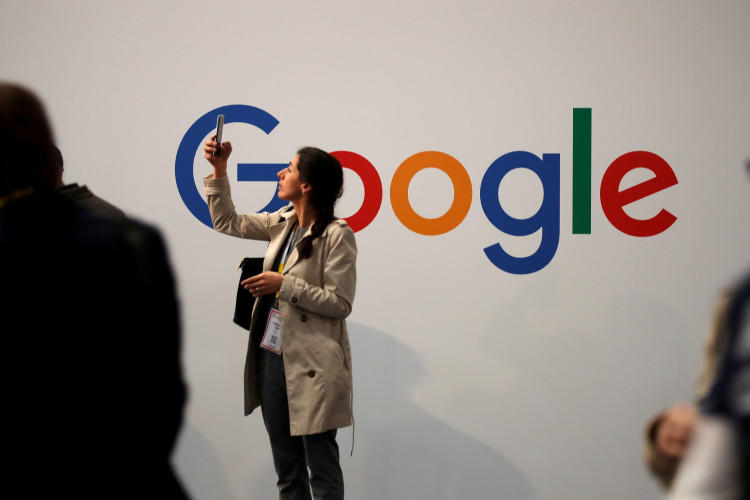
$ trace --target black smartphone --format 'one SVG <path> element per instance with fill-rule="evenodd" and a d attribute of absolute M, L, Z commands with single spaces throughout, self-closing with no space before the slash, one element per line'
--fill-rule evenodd
<path fill-rule="evenodd" d="M 222 141 L 222 136 L 224 121 L 224 116 L 225 115 L 221 114 L 217 116 L 216 137 L 216 142 L 218 142 L 220 146 Z M 215 156 L 216 155 L 216 151 L 214 151 L 213 155 Z"/>

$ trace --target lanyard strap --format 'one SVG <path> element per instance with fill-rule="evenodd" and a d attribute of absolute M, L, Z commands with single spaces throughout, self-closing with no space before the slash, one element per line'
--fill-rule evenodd
<path fill-rule="evenodd" d="M 298 228 L 298 225 L 295 221 L 295 224 L 289 235 L 283 252 L 279 264 L 278 269 L 278 273 L 281 274 L 284 268 L 285 263 L 288 258 L 292 244 L 295 238 L 296 232 Z M 279 293 L 277 290 L 275 297 L 275 302 L 273 307 L 278 308 L 278 301 Z"/>
<path fill-rule="evenodd" d="M 293 240 L 294 242 L 296 232 L 298 228 L 298 224 L 296 222 L 292 230 L 289 235 L 283 252 L 281 258 L 279 262 L 278 273 L 282 273 L 285 263 L 288 259 Z"/>

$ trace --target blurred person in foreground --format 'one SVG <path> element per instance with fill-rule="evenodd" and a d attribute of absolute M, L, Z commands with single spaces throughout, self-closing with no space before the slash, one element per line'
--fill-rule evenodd
<path fill-rule="evenodd" d="M 175 286 L 165 246 L 158 229 L 121 217 L 110 217 L 77 206 L 58 193 L 54 184 L 56 166 L 53 134 L 43 104 L 31 91 L 18 85 L 0 82 L 0 238 L 0 272 L 3 288 L 3 335 L 5 360 L 2 364 L 6 435 L 2 447 L 5 469 L 5 488 L 31 498 L 71 497 L 88 499 L 187 498 L 169 462 L 182 419 L 186 393 L 180 365 L 180 328 Z"/>
<path fill-rule="evenodd" d="M 665 490 L 670 490 L 680 464 L 688 448 L 698 417 L 700 403 L 705 398 L 715 379 L 717 369 L 726 347 L 727 340 L 730 335 L 730 326 L 727 312 L 736 291 L 732 286 L 722 292 L 714 306 L 713 319 L 706 338 L 704 346 L 702 367 L 698 378 L 694 395 L 694 403 L 676 403 L 656 414 L 646 425 L 644 436 L 644 461 L 655 478 Z"/>
<path fill-rule="evenodd" d="M 739 282 L 727 310 L 727 319 L 729 331 L 724 352 L 717 369 L 714 382 L 699 406 L 700 410 L 691 439 L 679 469 L 669 496 L 673 500 L 703 499 L 712 500 L 750 499 L 750 273 Z"/>
<path fill-rule="evenodd" d="M 663 458 L 672 458 L 671 464 L 661 459 L 650 463 L 652 470 L 669 491 L 668 498 L 672 500 L 734 500 L 750 498 L 750 271 L 720 297 L 715 310 L 715 320 L 707 342 L 703 368 L 697 392 L 698 399 L 689 419 L 682 418 L 682 443 L 678 443 L 679 436 L 666 428 L 675 426 L 675 419 L 670 410 L 647 427 L 647 444 L 650 435 L 653 439 L 652 445 L 647 447 Z M 745 167 L 750 178 L 750 161 Z M 667 436 L 671 433 L 673 440 L 670 446 Z M 668 467 L 654 467 L 657 462 Z M 679 452 L 669 457 L 670 450 Z"/>

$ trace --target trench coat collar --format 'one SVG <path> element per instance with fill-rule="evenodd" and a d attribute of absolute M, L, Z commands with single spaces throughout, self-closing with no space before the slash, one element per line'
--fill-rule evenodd
<path fill-rule="evenodd" d="M 291 230 L 297 222 L 297 216 L 293 207 L 289 206 L 280 215 L 280 219 L 279 223 L 271 227 L 272 244 L 271 251 L 271 255 L 277 255 Z M 286 274 L 299 260 L 299 253 L 297 250 L 298 242 L 294 249 L 291 250 L 283 269 L 282 274 Z M 347 225 L 343 219 L 334 219 L 322 232 L 319 237 L 324 237 L 328 235 L 332 225 L 336 224 L 341 225 Z"/>

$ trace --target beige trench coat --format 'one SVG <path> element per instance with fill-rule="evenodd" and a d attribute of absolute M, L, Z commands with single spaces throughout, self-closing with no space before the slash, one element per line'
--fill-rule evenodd
<path fill-rule="evenodd" d="M 356 287 L 356 262 L 357 250 L 353 232 L 342 219 L 330 223 L 319 238 L 314 239 L 312 254 L 308 259 L 301 260 L 295 247 L 283 268 L 284 279 L 279 294 L 283 357 L 290 414 L 290 432 L 293 436 L 313 434 L 351 425 L 353 420 L 351 353 L 345 318 L 350 314 Z M 210 175 L 203 180 L 214 228 L 223 233 L 238 237 L 270 241 L 262 268 L 270 271 L 274 260 L 297 219 L 294 209 L 284 208 L 274 213 L 236 214 L 227 175 L 215 180 Z M 245 414 L 249 415 L 260 403 L 253 342 L 250 340 L 245 365 Z M 254 308 L 249 332 L 264 329 L 265 318 L 257 318 Z"/>

